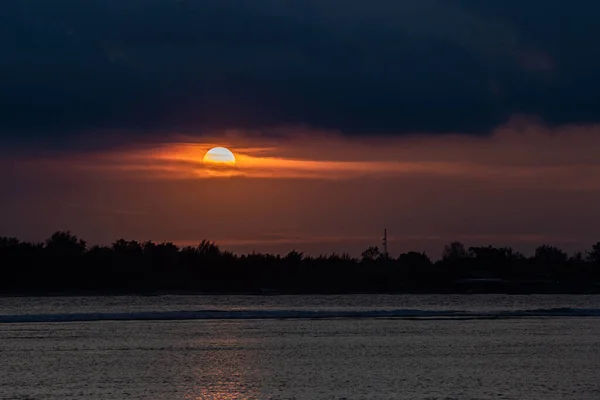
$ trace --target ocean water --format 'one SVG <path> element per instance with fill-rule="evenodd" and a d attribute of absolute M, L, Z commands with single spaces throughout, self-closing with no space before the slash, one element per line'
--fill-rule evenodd
<path fill-rule="evenodd" d="M 599 399 L 600 391 L 600 296 L 354 296 L 190 296 L 43 298 L 0 298 L 0 399 L 120 399 L 446 399 Z"/>

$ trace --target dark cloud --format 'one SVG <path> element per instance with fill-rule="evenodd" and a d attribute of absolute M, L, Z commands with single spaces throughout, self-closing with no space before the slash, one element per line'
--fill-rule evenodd
<path fill-rule="evenodd" d="M 161 132 L 199 132 L 216 129 L 239 128 L 260 129 L 284 125 L 308 125 L 352 134 L 373 133 L 438 132 L 486 133 L 513 114 L 534 114 L 551 124 L 598 122 L 600 118 L 600 74 L 599 24 L 600 4 L 590 0 L 568 3 L 561 0 L 532 1 L 474 0 L 224 0 L 8 0 L 0 11 L 0 132 L 5 139 L 24 142 L 39 137 L 51 143 L 70 143 L 74 136 L 96 131 Z"/>

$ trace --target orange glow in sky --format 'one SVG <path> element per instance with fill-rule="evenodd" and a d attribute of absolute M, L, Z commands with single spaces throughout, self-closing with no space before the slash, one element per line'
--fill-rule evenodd
<path fill-rule="evenodd" d="M 596 236 L 600 197 L 599 127 L 571 127 L 554 130 L 536 124 L 505 125 L 488 137 L 470 137 L 462 135 L 372 137 L 367 141 L 332 133 L 296 131 L 279 138 L 249 134 L 182 137 L 163 143 L 144 144 L 83 154 L 74 153 L 57 156 L 15 157 L 2 161 L 18 180 L 12 187 L 22 200 L 11 203 L 5 200 L 6 223 L 18 237 L 26 229 L 41 232 L 40 240 L 57 229 L 72 230 L 96 244 L 120 238 L 193 243 L 203 239 L 214 240 L 235 251 L 288 251 L 292 248 L 317 254 L 335 251 L 357 253 L 368 245 L 379 244 L 382 226 L 388 226 L 390 245 L 396 250 L 437 250 L 450 240 L 466 240 L 481 244 L 534 245 L 546 242 L 565 246 Z M 204 156 L 213 147 L 229 148 L 235 156 L 235 167 L 215 170 L 206 166 Z M 554 221 L 548 215 L 562 216 Z M 43 207 L 36 201 L 44 197 Z"/>
<path fill-rule="evenodd" d="M 268 138 L 208 138 L 204 141 L 188 138 L 174 142 L 108 151 L 79 158 L 75 156 L 65 160 L 72 167 L 81 168 L 92 173 L 118 174 L 121 178 L 154 179 L 211 179 L 239 177 L 261 179 L 307 179 L 330 180 L 365 178 L 432 177 L 484 180 L 513 185 L 545 185 L 567 187 L 599 187 L 600 166 L 592 149 L 600 145 L 599 141 L 585 129 L 573 128 L 563 133 L 550 132 L 540 127 L 528 128 L 524 133 L 509 126 L 500 129 L 491 137 L 438 136 L 411 138 L 375 138 L 367 143 L 334 135 L 318 135 L 310 139 L 302 135 L 291 136 L 286 140 L 272 141 Z M 208 151 L 216 147 L 230 149 L 235 155 L 235 159 L 225 164 L 228 168 L 212 168 L 214 163 L 207 165 L 204 158 Z M 568 158 L 564 154 L 577 155 Z M 56 164 L 62 160 L 50 160 Z"/>

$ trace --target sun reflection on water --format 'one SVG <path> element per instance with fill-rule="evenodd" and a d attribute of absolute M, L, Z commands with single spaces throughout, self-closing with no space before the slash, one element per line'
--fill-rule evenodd
<path fill-rule="evenodd" d="M 253 365 L 252 352 L 247 343 L 236 337 L 232 337 L 223 331 L 223 335 L 218 339 L 205 341 L 203 337 L 198 350 L 198 360 L 196 369 L 191 373 L 192 383 L 185 388 L 185 400 L 251 400 L 260 399 L 257 384 L 257 380 L 252 378 L 254 369 Z"/>

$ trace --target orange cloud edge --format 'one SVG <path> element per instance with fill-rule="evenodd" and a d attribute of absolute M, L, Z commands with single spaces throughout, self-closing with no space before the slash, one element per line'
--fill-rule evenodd
<path fill-rule="evenodd" d="M 382 136 L 351 138 L 336 133 L 305 129 L 290 129 L 288 134 L 278 137 L 260 136 L 237 132 L 198 138 L 174 135 L 175 139 L 168 143 L 146 144 L 83 155 L 71 155 L 62 159 L 43 160 L 56 166 L 62 162 L 73 168 L 91 174 L 104 174 L 123 178 L 146 179 L 216 179 L 228 178 L 291 179 L 348 179 L 365 177 L 380 178 L 399 176 L 433 176 L 491 180 L 516 184 L 561 184 L 578 188 L 599 188 L 600 164 L 594 149 L 600 148 L 600 126 L 571 126 L 551 129 L 535 122 L 515 120 L 498 128 L 491 136 L 445 135 Z M 227 168 L 207 168 L 203 163 L 203 157 L 209 149 L 217 146 L 226 147 L 236 155 L 236 166 Z"/>

